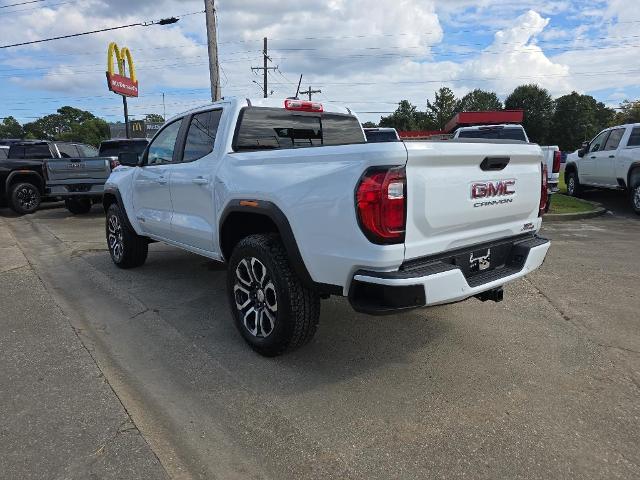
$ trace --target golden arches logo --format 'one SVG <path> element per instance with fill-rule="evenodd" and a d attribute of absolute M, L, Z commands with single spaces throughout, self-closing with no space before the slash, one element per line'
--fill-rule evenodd
<path fill-rule="evenodd" d="M 138 97 L 138 84 L 132 55 L 129 49 L 126 47 L 119 48 L 115 42 L 111 42 L 108 47 L 107 60 L 107 77 L 109 89 L 115 93 L 127 96 Z M 114 73 L 114 56 L 117 63 L 118 73 Z M 125 72 L 125 65 L 128 66 L 128 77 Z"/>

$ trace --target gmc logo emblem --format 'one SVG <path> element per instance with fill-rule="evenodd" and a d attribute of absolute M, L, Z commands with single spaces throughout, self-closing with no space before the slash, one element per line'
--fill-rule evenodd
<path fill-rule="evenodd" d="M 493 181 L 485 182 L 476 182 L 471 185 L 471 198 L 474 199 L 514 195 L 515 191 L 513 188 L 516 182 L 514 178 L 508 180 L 499 181 L 491 182 Z"/>

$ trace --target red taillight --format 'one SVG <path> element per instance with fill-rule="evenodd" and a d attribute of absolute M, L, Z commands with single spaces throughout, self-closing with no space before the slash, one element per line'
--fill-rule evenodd
<path fill-rule="evenodd" d="M 361 179 L 356 192 L 356 208 L 359 222 L 362 230 L 369 240 L 375 243 L 382 244 L 400 243 L 404 241 L 406 217 L 406 179 L 404 167 L 375 167 L 366 171 Z"/>
<path fill-rule="evenodd" d="M 287 99 L 284 103 L 285 109 L 290 110 L 296 111 L 319 112 L 323 112 L 323 105 L 317 102 L 300 100 L 291 99 Z"/>
<path fill-rule="evenodd" d="M 539 217 L 541 217 L 545 212 L 548 199 L 548 170 L 546 164 L 541 164 L 541 176 L 542 174 L 541 183 L 541 193 L 539 207 Z"/>
<path fill-rule="evenodd" d="M 116 159 L 110 159 L 110 164 L 111 170 L 113 170 L 120 165 L 120 162 Z"/>
<path fill-rule="evenodd" d="M 560 151 L 556 151 L 554 152 L 553 161 L 552 172 L 554 173 L 558 173 L 560 172 L 561 164 L 561 157 L 562 155 Z"/>

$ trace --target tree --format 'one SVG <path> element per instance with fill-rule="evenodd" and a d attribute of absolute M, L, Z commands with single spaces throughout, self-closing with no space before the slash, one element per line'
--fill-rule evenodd
<path fill-rule="evenodd" d="M 108 123 L 102 119 L 98 118 L 91 118 L 81 123 L 73 124 L 70 130 L 58 136 L 58 140 L 73 141 L 99 146 L 102 141 L 110 138 L 110 131 Z"/>
<path fill-rule="evenodd" d="M 617 113 L 615 117 L 615 124 L 638 123 L 640 122 L 640 101 L 634 101 L 624 100 L 620 105 L 620 112 Z"/>
<path fill-rule="evenodd" d="M 0 123 L 0 138 L 23 138 L 24 132 L 22 127 L 18 121 L 14 117 L 10 116 L 3 119 L 2 123 Z"/>
<path fill-rule="evenodd" d="M 145 122 L 150 123 L 164 123 L 165 121 L 164 117 L 162 115 L 153 113 L 154 114 L 147 114 L 144 119 Z"/>
<path fill-rule="evenodd" d="M 496 93 L 482 90 L 480 89 L 475 89 L 462 97 L 457 103 L 456 108 L 456 112 L 485 111 L 502 110 L 503 107 Z"/>
<path fill-rule="evenodd" d="M 457 102 L 456 98 L 452 90 L 447 87 L 442 87 L 435 94 L 435 99 L 432 104 L 428 99 L 426 113 L 435 126 L 441 130 L 443 130 L 447 122 L 455 115 Z"/>
<path fill-rule="evenodd" d="M 614 111 L 589 95 L 581 95 L 574 91 L 570 94 L 555 99 L 555 108 L 548 137 L 550 144 L 558 145 L 561 150 L 575 150 L 586 140 L 590 139 L 610 124 L 614 116 Z"/>
<path fill-rule="evenodd" d="M 394 113 L 386 117 L 381 117 L 379 124 L 380 127 L 387 127 L 394 128 L 401 131 L 416 130 L 420 129 L 420 116 L 416 106 L 412 105 L 408 100 L 402 100 Z"/>
<path fill-rule="evenodd" d="M 550 129 L 550 124 L 553 114 L 553 101 L 548 91 L 534 84 L 518 86 L 505 100 L 505 108 L 510 110 L 515 109 L 520 109 L 524 110 L 524 119 L 522 124 L 525 129 L 530 140 L 542 144 L 547 142 Z"/>
<path fill-rule="evenodd" d="M 369 121 L 362 123 L 362 127 L 365 128 L 376 128 L 378 125 L 373 122 Z"/>

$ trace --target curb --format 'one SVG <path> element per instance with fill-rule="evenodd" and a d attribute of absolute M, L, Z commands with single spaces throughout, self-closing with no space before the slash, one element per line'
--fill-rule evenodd
<path fill-rule="evenodd" d="M 543 221 L 549 221 L 553 222 L 558 221 L 567 221 L 585 219 L 596 217 L 605 214 L 607 210 L 599 203 L 585 200 L 581 200 L 594 206 L 594 209 L 586 212 L 573 213 L 553 214 L 546 213 L 543 217 Z"/>

